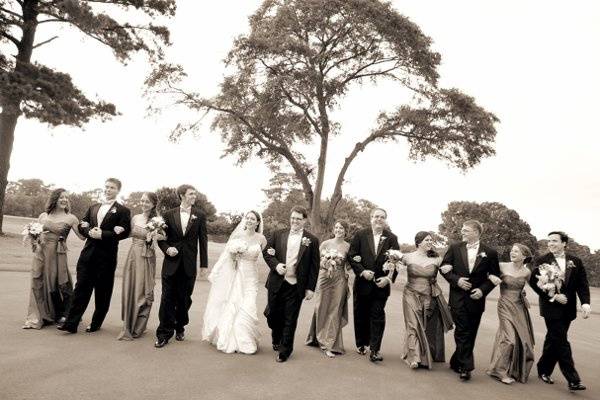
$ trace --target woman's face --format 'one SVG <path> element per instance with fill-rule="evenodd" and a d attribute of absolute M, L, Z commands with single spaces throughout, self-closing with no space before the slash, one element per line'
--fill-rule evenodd
<path fill-rule="evenodd" d="M 335 238 L 344 238 L 346 233 L 345 229 L 343 225 L 339 223 L 336 223 L 334 226 L 333 233 Z"/>
<path fill-rule="evenodd" d="M 434 241 L 433 243 L 433 238 L 429 235 L 425 237 L 418 246 L 421 249 L 428 251 L 433 249 Z"/>
<path fill-rule="evenodd" d="M 245 226 L 247 230 L 252 232 L 256 230 L 256 228 L 258 225 L 258 220 L 255 214 L 251 212 L 250 212 L 246 214 L 245 219 Z"/>
<path fill-rule="evenodd" d="M 69 206 L 69 200 L 67 192 L 62 192 L 59 197 L 57 203 L 58 208 L 64 210 Z"/>
<path fill-rule="evenodd" d="M 155 206 L 146 194 L 143 194 L 140 200 L 140 205 L 142 209 L 143 212 L 148 212 Z"/>
<path fill-rule="evenodd" d="M 510 252 L 510 258 L 512 262 L 522 262 L 524 261 L 526 257 L 525 256 L 519 247 L 515 245 L 516 246 L 513 246 Z"/>

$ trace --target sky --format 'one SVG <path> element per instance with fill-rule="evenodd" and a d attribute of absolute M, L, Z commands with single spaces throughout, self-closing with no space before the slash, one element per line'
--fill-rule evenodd
<path fill-rule="evenodd" d="M 600 214 L 597 209 L 600 202 L 600 134 L 597 122 L 600 87 L 600 23 L 600 4 L 596 1 L 520 1 L 486 2 L 466 0 L 445 1 L 407 0 L 392 2 L 395 8 L 414 22 L 433 40 L 433 49 L 441 54 L 440 85 L 459 88 L 500 119 L 495 147 L 497 154 L 465 173 L 434 160 L 415 162 L 408 160 L 408 147 L 404 144 L 373 144 L 351 164 L 344 189 L 345 195 L 369 199 L 388 210 L 390 226 L 402 242 L 410 243 L 417 230 L 436 230 L 449 201 L 498 201 L 517 211 L 532 227 L 532 233 L 540 239 L 553 229 L 565 230 L 580 243 L 600 250 Z M 84 129 L 64 127 L 52 128 L 34 121 L 19 119 L 8 180 L 34 177 L 75 192 L 100 187 L 109 175 L 123 179 L 123 194 L 183 183 L 193 183 L 222 212 L 265 208 L 263 189 L 267 187 L 270 172 L 259 159 L 239 168 L 232 157 L 221 158 L 223 147 L 219 133 L 211 131 L 208 117 L 197 135 L 187 135 L 175 144 L 167 140 L 172 127 L 190 116 L 167 110 L 160 117 L 147 115 L 148 102 L 142 95 L 148 64 L 139 56 L 125 66 L 116 62 L 109 51 L 65 28 L 57 40 L 38 49 L 33 59 L 72 75 L 74 81 L 87 95 L 114 102 L 122 115 L 106 123 L 91 122 Z M 170 23 L 173 44 L 168 58 L 184 65 L 189 75 L 189 88 L 209 96 L 216 94 L 225 71 L 222 61 L 236 37 L 248 31 L 248 18 L 261 3 L 256 0 L 222 0 L 218 2 L 179 1 L 177 15 Z M 343 159 L 374 125 L 377 114 L 397 104 L 396 88 L 385 84 L 376 87 L 364 86 L 352 90 L 332 117 L 341 124 L 343 134 L 331 141 L 324 193 L 329 196 Z M 56 34 L 49 23 L 37 32 L 39 42 Z"/>

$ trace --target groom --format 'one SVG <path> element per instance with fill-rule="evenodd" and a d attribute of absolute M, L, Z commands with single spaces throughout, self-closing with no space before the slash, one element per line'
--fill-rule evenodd
<path fill-rule="evenodd" d="M 376 208 L 371 211 L 371 228 L 364 229 L 356 233 L 351 242 L 348 258 L 355 275 L 353 294 L 354 298 L 354 328 L 358 354 L 365 355 L 367 345 L 370 351 L 369 358 L 371 362 L 383 361 L 383 357 L 379 353 L 385 328 L 385 306 L 390 293 L 390 286 L 397 274 L 396 270 L 389 278 L 387 272 L 382 269 L 386 261 L 386 251 L 399 249 L 397 238 L 392 232 L 387 229 L 387 212 L 381 208 Z"/>
<path fill-rule="evenodd" d="M 489 275 L 500 276 L 498 254 L 494 249 L 480 242 L 480 237 L 483 231 L 481 223 L 475 220 L 469 220 L 464 222 L 460 232 L 464 241 L 450 245 L 443 259 L 440 271 L 446 271 L 443 275 L 450 285 L 450 292 L 449 303 L 453 320 L 455 324 L 454 336 L 456 345 L 456 349 L 450 360 L 450 368 L 460 374 L 461 381 L 468 381 L 471 377 L 471 372 L 474 368 L 474 360 L 473 351 L 481 318 L 485 308 L 486 296 L 492 291 L 495 286 L 488 278 Z"/>
<path fill-rule="evenodd" d="M 543 348 L 543 353 L 537 364 L 538 375 L 546 384 L 554 384 L 551 375 L 557 363 L 568 382 L 568 388 L 572 391 L 585 389 L 575 368 L 570 345 L 567 336 L 568 330 L 577 313 L 577 295 L 582 305 L 583 319 L 588 318 L 591 312 L 590 301 L 590 292 L 586 272 L 582 262 L 579 258 L 565 252 L 569 237 L 563 232 L 553 231 L 548 236 L 548 248 L 550 252 L 537 260 L 530 279 L 530 285 L 539 296 L 539 303 L 540 313 L 546 322 L 547 331 Z M 557 264 L 565 276 L 563 285 L 559 293 L 551 297 L 537 285 L 539 268 L 543 264 Z"/>
<path fill-rule="evenodd" d="M 130 230 L 130 210 L 116 201 L 117 196 L 121 189 L 121 181 L 115 178 L 108 178 L 105 183 L 104 192 L 104 202 L 93 205 L 89 208 L 78 228 L 79 232 L 87 238 L 77 263 L 77 279 L 72 300 L 64 323 L 58 325 L 57 329 L 71 333 L 76 333 L 80 321 L 89 303 L 93 290 L 95 293 L 95 309 L 91 323 L 85 330 L 90 333 L 99 330 L 109 309 L 114 282 L 114 277 L 117 264 L 117 255 L 119 241 L 128 237 Z"/>
<path fill-rule="evenodd" d="M 291 209 L 290 222 L 290 229 L 276 231 L 269 239 L 263 251 L 263 256 L 270 269 L 265 287 L 268 289 L 268 295 L 267 306 L 264 312 L 269 326 L 272 331 L 272 340 L 273 348 L 277 353 L 276 362 L 285 362 L 290 356 L 292 352 L 295 332 L 302 299 L 309 300 L 313 297 L 317 281 L 320 259 L 318 239 L 304 228 L 307 217 L 307 210 L 301 207 L 296 206 Z"/>
<path fill-rule="evenodd" d="M 200 268 L 208 268 L 206 219 L 203 213 L 194 206 L 198 195 L 196 190 L 193 186 L 185 184 L 178 187 L 176 191 L 181 203 L 179 207 L 168 210 L 162 215 L 167 226 L 166 230 L 166 240 L 157 242 L 160 248 L 165 255 L 162 268 L 162 293 L 159 311 L 159 325 L 156 332 L 157 339 L 154 346 L 159 349 L 166 345 L 175 332 L 176 341 L 183 341 L 185 328 L 189 321 L 188 311 L 192 303 L 191 297 L 195 283 L 197 271 L 196 263 L 199 248 L 200 258 Z"/>

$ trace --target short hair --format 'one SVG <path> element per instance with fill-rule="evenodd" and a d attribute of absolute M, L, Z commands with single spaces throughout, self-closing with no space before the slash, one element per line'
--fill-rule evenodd
<path fill-rule="evenodd" d="M 305 220 L 308 216 L 308 212 L 307 209 L 301 206 L 293 206 L 290 212 L 290 215 L 295 212 L 301 214 Z"/>
<path fill-rule="evenodd" d="M 479 221 L 472 219 L 473 220 L 468 220 L 463 222 L 463 226 L 467 226 L 477 230 L 481 236 L 482 232 L 483 234 L 483 226 Z"/>
<path fill-rule="evenodd" d="M 119 191 L 120 191 L 122 187 L 122 183 L 119 179 L 111 177 L 110 177 L 105 180 L 105 183 L 108 182 L 114 183 L 117 187 Z"/>
<path fill-rule="evenodd" d="M 516 246 L 521 252 L 525 258 L 524 263 L 528 263 L 532 261 L 533 254 L 529 247 L 523 244 L 519 243 L 516 243 L 512 246 Z"/>
<path fill-rule="evenodd" d="M 548 236 L 555 234 L 555 235 L 559 235 L 561 242 L 566 243 L 568 243 L 570 238 L 569 237 L 565 232 L 561 231 L 553 231 L 549 233 Z"/>
<path fill-rule="evenodd" d="M 177 186 L 176 192 L 180 200 L 181 200 L 184 195 L 185 195 L 187 191 L 191 189 L 196 191 L 196 188 L 193 186 L 189 184 L 183 184 L 178 187 Z"/>
<path fill-rule="evenodd" d="M 419 231 L 415 236 L 415 246 L 417 247 L 422 243 L 425 238 L 429 236 L 433 239 L 433 235 L 431 232 L 425 231 Z M 437 252 L 435 250 L 431 249 L 427 251 L 426 255 L 431 258 L 436 258 L 439 256 Z"/>
<path fill-rule="evenodd" d="M 339 224 L 343 227 L 345 232 L 345 236 L 347 235 L 349 230 L 349 226 L 348 222 L 342 219 L 339 219 L 335 221 L 333 226 L 335 229 L 335 225 Z"/>
<path fill-rule="evenodd" d="M 385 215 L 386 219 L 388 215 L 386 210 L 380 207 L 376 207 L 372 209 L 370 213 L 370 218 L 372 218 L 375 212 L 378 211 L 382 211 Z"/>
<path fill-rule="evenodd" d="M 57 209 L 58 205 L 58 201 L 61 195 L 67 191 L 63 188 L 57 188 L 52 191 L 49 196 L 46 202 L 45 206 L 45 210 L 47 214 L 51 214 L 53 211 Z M 70 202 L 68 202 L 66 209 L 65 207 L 65 212 L 68 213 L 70 212 Z"/>

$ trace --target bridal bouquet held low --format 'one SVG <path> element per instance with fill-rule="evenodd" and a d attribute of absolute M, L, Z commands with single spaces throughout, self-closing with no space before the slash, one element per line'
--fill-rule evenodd
<path fill-rule="evenodd" d="M 22 233 L 23 237 L 23 243 L 29 242 L 32 249 L 32 253 L 36 251 L 37 247 L 40 243 L 41 234 L 44 232 L 43 225 L 37 222 L 31 222 L 24 226 Z"/>
<path fill-rule="evenodd" d="M 244 240 L 240 239 L 232 239 L 228 246 L 228 251 L 230 255 L 234 262 L 235 267 L 237 270 L 238 262 L 242 256 L 242 255 L 246 253 L 248 249 L 248 244 Z"/>
<path fill-rule="evenodd" d="M 550 264 L 546 263 L 539 266 L 539 275 L 536 275 L 537 281 L 537 286 L 545 292 L 551 297 L 550 302 L 554 302 L 554 295 L 559 294 L 565 279 L 565 274 L 558 265 L 554 263 Z M 569 266 L 567 264 L 567 269 Z"/>
<path fill-rule="evenodd" d="M 327 270 L 327 277 L 330 279 L 335 268 L 337 268 L 343 264 L 345 258 L 343 254 L 341 254 L 338 250 L 334 249 L 325 249 L 321 254 L 321 269 Z"/>
<path fill-rule="evenodd" d="M 146 232 L 147 230 L 146 237 L 146 243 L 149 247 L 154 239 L 159 240 L 165 240 L 165 229 L 168 227 L 164 220 L 161 216 L 155 216 L 148 221 L 145 226 Z"/>

